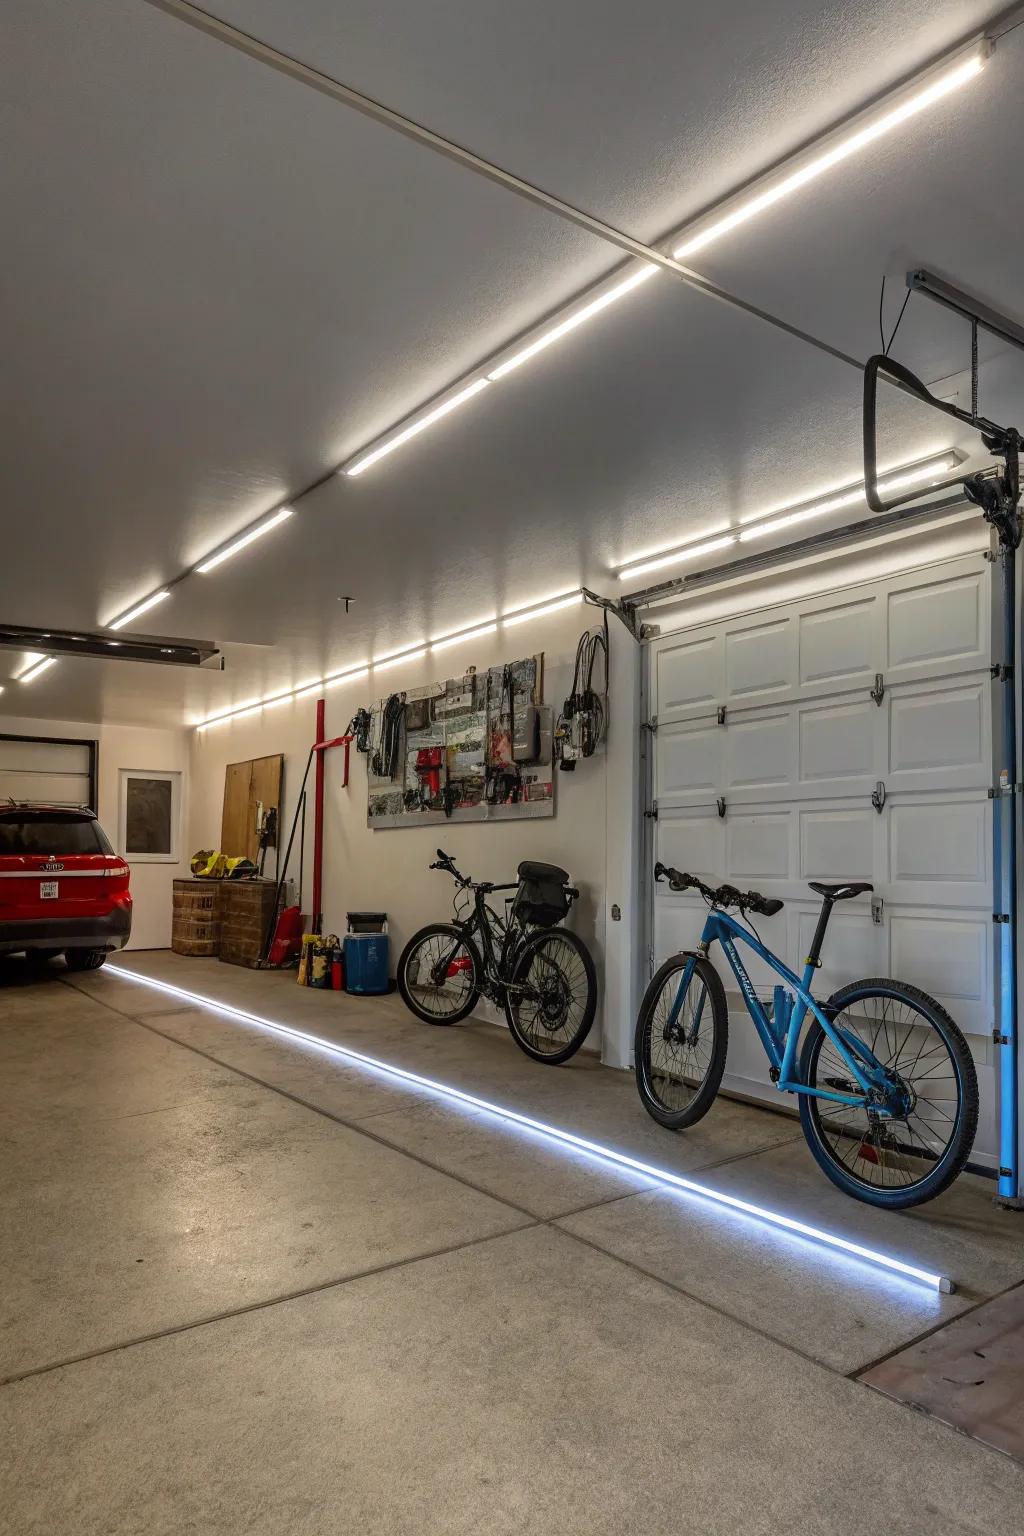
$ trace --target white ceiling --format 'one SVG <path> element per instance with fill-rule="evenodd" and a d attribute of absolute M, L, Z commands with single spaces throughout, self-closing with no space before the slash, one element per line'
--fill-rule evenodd
<path fill-rule="evenodd" d="M 406 139 L 218 44 L 140 0 L 8 0 L 2 70 L 4 254 L 1 494 L 11 530 L 0 579 L 3 621 L 94 626 L 110 619 L 286 496 L 350 455 L 621 259 L 603 243 Z M 611 592 L 614 561 L 859 474 L 860 376 L 800 342 L 663 276 L 358 480 L 335 479 L 305 500 L 286 527 L 211 577 L 189 579 L 159 611 L 159 629 L 225 642 L 230 665 L 224 675 L 65 659 L 31 687 L 7 684 L 0 712 L 173 723 L 580 581 Z M 714 6 L 477 0 L 376 0 L 215 0 L 217 14 L 643 239 L 654 239 L 930 58 L 997 9 L 960 0 L 863 0 L 850 4 L 721 0 Z M 928 265 L 1012 311 L 1019 303 L 1020 176 L 1008 173 L 1024 136 L 1024 28 L 1002 40 L 982 80 L 803 195 L 738 231 L 696 263 L 714 281 L 861 358 L 877 348 L 877 285 L 886 273 L 894 319 L 908 265 Z M 930 380 L 960 371 L 969 359 L 966 327 L 920 298 L 911 302 L 894 353 Z M 894 397 L 885 415 L 888 456 L 904 460 L 951 439 L 944 425 Z M 983 373 L 983 409 L 1019 409 L 1024 362 L 997 355 Z M 339 594 L 358 596 L 347 618 Z"/>

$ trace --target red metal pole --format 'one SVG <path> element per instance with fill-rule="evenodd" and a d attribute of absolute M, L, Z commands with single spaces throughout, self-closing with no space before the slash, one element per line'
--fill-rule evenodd
<path fill-rule="evenodd" d="M 318 934 L 322 932 L 322 877 L 325 757 L 325 702 L 322 698 L 317 700 L 316 709 L 314 819 L 314 831 L 312 909 L 312 931 Z"/>

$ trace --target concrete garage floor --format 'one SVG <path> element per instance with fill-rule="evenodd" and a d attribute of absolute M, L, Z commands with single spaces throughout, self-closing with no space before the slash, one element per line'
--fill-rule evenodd
<path fill-rule="evenodd" d="M 661 1132 L 641 1111 L 630 1079 L 583 1057 L 557 1071 L 528 1062 L 502 1032 L 482 1024 L 435 1030 L 410 1018 L 397 999 L 358 1000 L 299 990 L 291 979 L 157 953 L 134 953 L 118 963 L 349 1044 L 703 1179 L 953 1276 L 961 1290 L 946 1298 L 544 1143 L 522 1132 L 108 974 L 69 978 L 58 961 L 41 980 L 13 960 L 0 973 L 0 1255 L 0 1530 L 6 1533 L 395 1533 L 843 1532 L 864 1521 L 906 1535 L 1017 1529 L 1024 1484 L 1021 1464 L 856 1379 L 883 1358 L 1024 1281 L 1024 1224 L 992 1208 L 990 1183 L 971 1177 L 919 1212 L 887 1216 L 845 1199 L 817 1174 L 792 1119 L 724 1101 L 685 1137 Z"/>

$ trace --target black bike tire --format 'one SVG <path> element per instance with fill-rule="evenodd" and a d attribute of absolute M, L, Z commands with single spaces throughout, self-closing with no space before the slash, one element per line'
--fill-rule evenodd
<path fill-rule="evenodd" d="M 482 975 L 482 963 L 479 953 L 471 939 L 452 924 L 437 923 L 424 926 L 412 936 L 401 953 L 397 967 L 397 983 L 399 992 L 407 1008 L 418 1018 L 424 1022 L 443 1027 L 460 1022 L 470 1015 L 478 1003 L 481 993 L 479 980 Z M 421 1009 L 413 999 L 406 982 L 406 969 L 412 953 L 429 937 L 439 933 L 448 935 L 463 946 L 472 958 L 474 984 L 465 1003 L 459 1008 L 442 1018 Z"/>
<path fill-rule="evenodd" d="M 634 1063 L 636 1083 L 640 1099 L 648 1113 L 657 1123 L 667 1129 L 678 1130 L 692 1126 L 706 1115 L 717 1096 L 725 1069 L 728 1039 L 728 1008 L 724 987 L 718 972 L 708 958 L 680 952 L 666 960 L 649 983 L 638 1014 L 634 1040 Z M 670 976 L 683 970 L 690 959 L 694 961 L 694 973 L 704 985 L 711 1003 L 714 1039 L 708 1071 L 700 1088 L 685 1109 L 675 1111 L 666 1110 L 654 1093 L 649 1080 L 650 1059 L 648 1034 L 655 1007 Z"/>
<path fill-rule="evenodd" d="M 579 955 L 582 960 L 588 988 L 587 1001 L 579 1026 L 567 1045 L 556 1053 L 547 1053 L 536 1050 L 522 1032 L 515 1015 L 509 993 L 505 993 L 505 1011 L 509 1028 L 518 1046 L 532 1059 L 548 1065 L 559 1065 L 568 1060 L 581 1046 L 592 1026 L 596 1011 L 597 999 L 597 977 L 593 959 L 585 943 L 573 931 L 560 927 L 555 927 L 530 934 L 515 953 L 509 976 L 510 984 L 516 984 L 528 965 L 531 957 L 553 935 L 567 942 Z"/>
<path fill-rule="evenodd" d="M 960 1075 L 961 1101 L 957 1126 L 945 1153 L 927 1177 L 908 1189 L 884 1189 L 871 1187 L 845 1173 L 832 1156 L 818 1130 L 815 1101 L 810 1095 L 798 1094 L 801 1125 L 809 1148 L 820 1168 L 833 1183 L 853 1198 L 882 1209 L 904 1209 L 924 1203 L 942 1193 L 956 1179 L 970 1156 L 978 1123 L 979 1095 L 976 1070 L 968 1045 L 956 1023 L 938 1001 L 919 988 L 887 978 L 868 978 L 846 985 L 827 1000 L 822 1009 L 830 1018 L 862 996 L 879 995 L 905 1000 L 927 1018 L 946 1045 Z M 820 1022 L 814 1018 L 801 1048 L 800 1080 L 808 1084 L 823 1042 L 827 1038 Z"/>

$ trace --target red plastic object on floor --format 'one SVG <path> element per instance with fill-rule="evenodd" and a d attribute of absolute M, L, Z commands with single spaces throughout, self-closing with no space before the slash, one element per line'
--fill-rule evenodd
<path fill-rule="evenodd" d="M 291 959 L 300 955 L 303 926 L 301 909 L 297 906 L 283 909 L 278 919 L 267 963 L 272 967 L 281 967 L 287 965 Z"/>
<path fill-rule="evenodd" d="M 333 952 L 331 968 L 331 990 L 340 991 L 344 989 L 343 951 L 336 948 Z"/>

